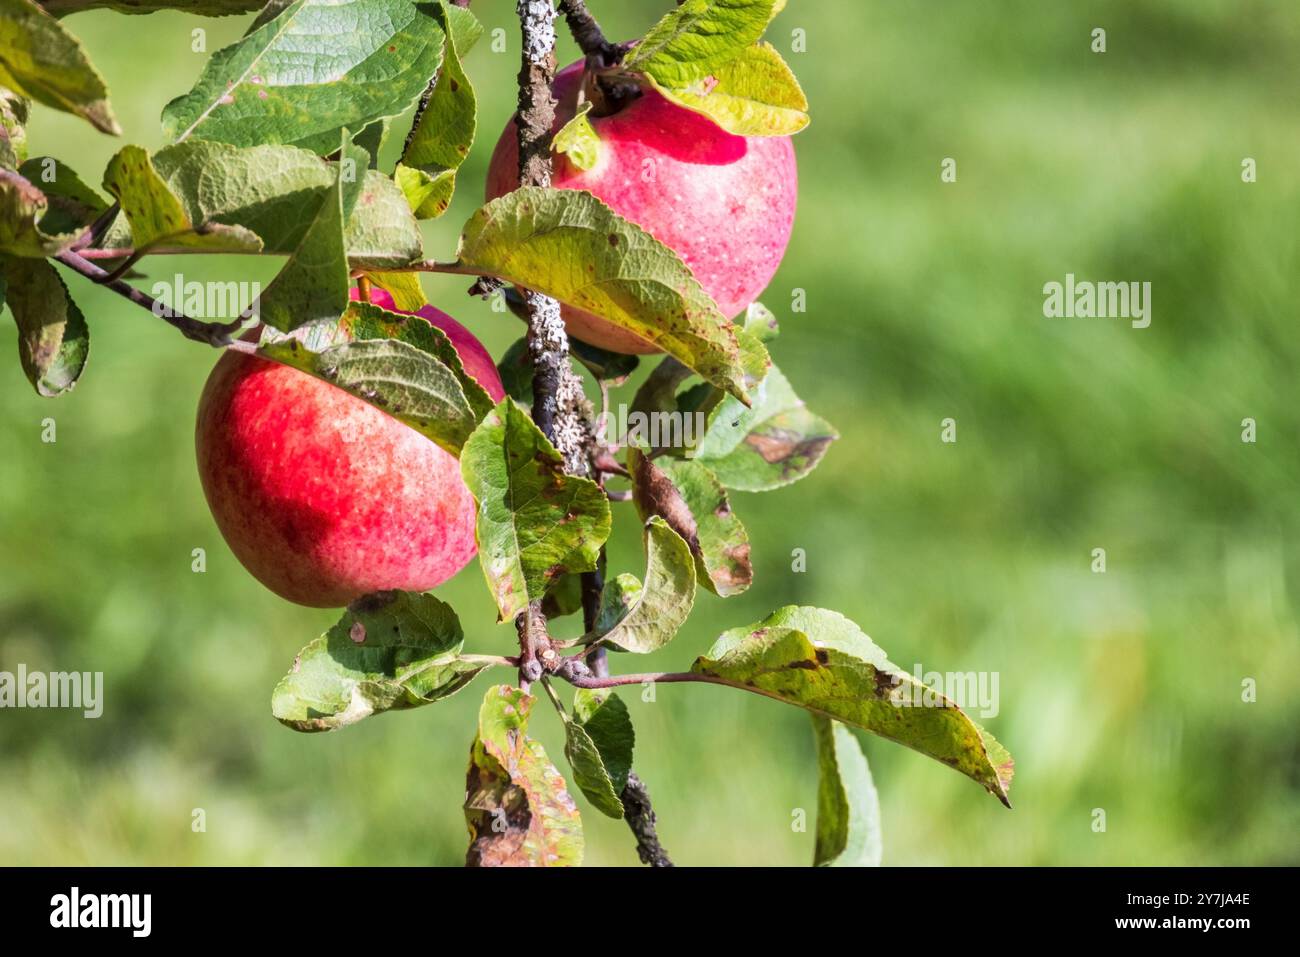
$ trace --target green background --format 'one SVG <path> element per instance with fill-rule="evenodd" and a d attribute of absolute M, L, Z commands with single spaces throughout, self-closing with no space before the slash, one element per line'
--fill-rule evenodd
<path fill-rule="evenodd" d="M 778 493 L 733 496 L 754 542 L 756 585 L 726 602 L 705 594 L 677 641 L 651 659 L 615 659 L 616 670 L 683 669 L 721 631 L 793 602 L 834 607 L 860 623 L 903 669 L 998 672 L 1002 710 L 985 723 L 1017 758 L 1012 812 L 950 769 L 877 738 L 865 742 L 882 796 L 887 864 L 1212 864 L 1300 862 L 1300 680 L 1296 294 L 1300 263 L 1299 8 L 1285 3 L 1165 0 L 1080 4 L 794 0 L 768 33 L 806 86 L 814 122 L 799 138 L 800 207 L 789 254 L 764 299 L 783 322 L 773 353 L 806 400 L 844 434 L 812 477 Z M 487 680 L 447 702 L 325 735 L 299 736 L 271 719 L 269 694 L 299 649 L 337 616 L 282 603 L 243 572 L 214 530 L 193 467 L 193 410 L 213 355 L 122 300 L 67 276 L 93 331 L 90 364 L 76 392 L 53 401 L 35 397 L 12 352 L 0 373 L 0 669 L 104 671 L 105 715 L 92 722 L 62 711 L 0 711 L 0 864 L 460 863 L 467 842 L 460 806 L 475 711 Z M 804 864 L 812 858 L 817 779 L 810 722 L 799 710 L 715 686 L 669 685 L 651 703 L 625 692 L 638 732 L 636 763 L 655 797 L 664 842 L 680 864 Z M 93 12 L 66 19 L 106 77 L 128 141 L 159 148 L 161 106 L 190 87 L 206 57 L 191 51 L 191 29 L 205 28 L 208 53 L 237 38 L 250 20 Z M 428 254 L 446 257 L 478 198 L 489 149 L 511 108 L 519 45 L 511 2 L 479 0 L 473 6 L 489 28 L 504 27 L 508 51 L 495 54 L 486 35 L 465 64 L 480 94 L 480 133 L 450 214 L 427 228 Z M 1119 320 L 1044 319 L 1041 287 L 1066 276 L 1153 283 L 1153 324 L 1140 331 Z M 30 125 L 32 155 L 58 154 L 94 184 L 119 142 L 39 106 Z M 476 563 L 438 592 L 459 610 L 474 652 L 507 653 L 514 629 L 497 624 Z M 425 277 L 428 296 L 471 326 L 498 356 L 522 328 L 464 294 L 465 278 Z M 270 279 L 276 263 L 192 258 L 148 261 L 149 277 Z M 591 863 L 634 863 L 629 834 L 581 800 Z M 613 38 L 639 36 L 669 3 L 592 1 Z M 631 507 L 617 506 L 612 568 L 643 570 Z M 558 720 L 541 704 L 534 727 L 563 768 Z M 957 158 L 958 182 L 940 183 L 942 158 Z M 957 420 L 958 442 L 940 443 L 940 420 Z M 1107 53 L 1089 51 L 1094 26 L 1107 28 Z M 1258 161 L 1258 183 L 1241 182 L 1243 157 Z M 57 420 L 57 443 L 40 442 L 43 417 Z M 1240 441 L 1244 417 L 1258 421 L 1258 443 Z M 207 549 L 207 573 L 191 572 L 193 548 Z M 1089 570 L 1096 547 L 1108 552 L 1105 575 Z M 792 30 L 806 30 L 807 52 L 791 52 Z M 207 832 L 191 831 L 193 808 L 205 809 Z M 408 124 L 399 119 L 386 152 L 391 158 Z M 793 549 L 806 550 L 807 571 L 791 571 Z M 1245 678 L 1257 682 L 1258 701 L 1242 702 Z M 795 290 L 806 290 L 807 312 L 791 312 Z M 809 831 L 793 829 L 796 808 L 808 811 Z"/>

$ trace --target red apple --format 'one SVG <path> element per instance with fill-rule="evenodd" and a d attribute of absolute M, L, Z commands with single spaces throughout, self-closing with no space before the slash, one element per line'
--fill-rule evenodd
<path fill-rule="evenodd" d="M 614 115 L 590 118 L 600 142 L 598 163 L 589 171 L 580 170 L 561 154 L 555 154 L 554 188 L 588 190 L 625 218 L 631 220 L 678 253 L 725 315 L 735 317 L 757 298 L 773 277 L 789 242 L 796 204 L 797 170 L 790 137 L 745 137 L 729 134 L 702 115 L 676 105 L 653 90 L 647 90 Z M 660 350 L 639 336 L 567 305 L 564 312 L 568 329 L 575 336 L 594 345 L 626 353 L 652 353 Z M 512 118 L 495 147 L 486 181 L 489 200 L 518 188 L 517 129 Z M 574 115 L 582 74 L 581 62 L 558 73 L 552 89 L 558 102 L 555 131 Z"/>
<path fill-rule="evenodd" d="M 243 353 L 225 352 L 212 371 L 199 403 L 196 436 L 198 469 L 207 500 L 219 530 L 238 559 L 253 576 L 284 599 L 312 607 L 340 607 L 369 592 L 391 589 L 425 591 L 443 583 L 475 556 L 475 504 L 462 479 L 457 458 L 421 434 L 378 409 L 321 380 L 286 366 Z M 466 370 L 499 402 L 505 392 L 489 353 L 465 327 L 430 305 L 416 313 L 448 335 Z M 375 288 L 371 301 L 392 310 L 391 296 Z"/>

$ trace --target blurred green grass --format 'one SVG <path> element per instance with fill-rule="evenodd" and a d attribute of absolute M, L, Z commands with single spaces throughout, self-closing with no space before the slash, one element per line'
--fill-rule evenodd
<path fill-rule="evenodd" d="M 1018 759 L 1012 813 L 950 770 L 876 738 L 865 741 L 882 796 L 887 864 L 1250 864 L 1300 861 L 1300 676 L 1296 314 L 1300 154 L 1295 98 L 1300 9 L 1262 2 L 1050 4 L 815 0 L 792 4 L 770 31 L 811 98 L 814 124 L 799 136 L 800 208 L 790 253 L 765 298 L 784 324 L 773 353 L 801 393 L 844 434 L 812 478 L 779 493 L 734 496 L 755 545 L 756 587 L 726 603 L 707 595 L 670 648 L 623 670 L 684 667 L 718 632 L 791 602 L 831 606 L 859 622 L 903 668 L 1000 672 L 1001 714 L 985 722 Z M 103 670 L 105 715 L 94 722 L 66 712 L 0 712 L 0 864 L 459 863 L 464 852 L 463 772 L 482 684 L 443 704 L 321 736 L 293 735 L 269 717 L 269 692 L 299 648 L 334 617 L 281 603 L 244 574 L 214 531 L 193 470 L 192 413 L 212 356 L 113 296 L 68 277 L 92 327 L 92 355 L 83 383 L 61 400 L 37 400 L 12 356 L 0 369 L 0 668 Z M 791 830 L 793 809 L 815 810 L 816 772 L 807 717 L 789 707 L 712 687 L 664 686 L 653 703 L 626 692 L 638 733 L 637 766 L 654 794 L 665 844 L 681 864 L 800 864 L 812 859 L 812 835 Z M 161 147 L 157 115 L 202 69 L 190 30 L 205 28 L 209 53 L 238 36 L 247 22 L 162 14 L 141 18 L 94 12 L 68 20 L 108 80 L 127 141 Z M 518 44 L 510 3 L 475 3 L 487 27 L 505 29 L 506 54 L 481 41 L 466 62 L 480 95 L 480 134 L 450 214 L 426 230 L 429 253 L 447 253 L 478 199 L 487 156 L 512 103 Z M 1154 320 L 1144 331 L 1113 320 L 1044 320 L 1041 287 L 1064 276 L 1153 282 Z M 30 128 L 34 154 L 55 153 L 94 183 L 119 143 L 39 107 Z M 521 328 L 464 294 L 464 279 L 425 276 L 426 291 L 500 354 Z M 475 651 L 508 649 L 474 564 L 439 592 L 459 610 Z M 274 263 L 190 259 L 149 261 L 150 277 L 269 279 Z M 583 804 L 590 863 L 635 863 L 627 833 Z M 612 37 L 638 36 L 668 3 L 592 1 Z M 617 512 L 610 567 L 639 572 L 642 561 L 631 510 Z M 559 723 L 539 707 L 540 736 L 559 759 Z M 1088 52 L 1092 27 L 1108 29 L 1108 53 Z M 941 158 L 957 158 L 958 182 L 939 183 Z M 940 420 L 957 419 L 958 443 L 939 442 Z M 1089 572 L 1092 548 L 1107 549 L 1107 574 Z M 1244 156 L 1259 161 L 1259 182 L 1240 182 Z M 1239 441 L 1245 416 L 1258 420 L 1258 444 Z M 57 419 L 58 443 L 40 443 L 44 417 Z M 207 574 L 189 570 L 194 547 L 207 549 Z M 789 53 L 793 29 L 807 31 L 807 53 Z M 1258 681 L 1258 702 L 1240 701 L 1245 677 Z M 792 549 L 807 550 L 807 572 L 791 572 Z M 191 832 L 191 809 L 206 810 L 207 832 Z M 790 314 L 795 289 L 807 290 L 807 312 Z M 1107 832 L 1092 832 L 1092 809 L 1106 809 Z"/>

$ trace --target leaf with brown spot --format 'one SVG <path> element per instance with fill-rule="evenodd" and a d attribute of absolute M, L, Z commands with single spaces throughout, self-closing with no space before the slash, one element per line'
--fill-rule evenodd
<path fill-rule="evenodd" d="M 427 95 L 423 109 L 418 115 L 393 176 L 417 219 L 438 218 L 448 209 L 454 193 L 457 171 L 468 154 L 476 133 L 476 94 L 461 64 L 455 28 L 448 25 L 447 18 L 454 15 L 475 38 L 482 29 L 469 9 L 440 4 L 432 10 L 445 34 L 443 62 Z"/>
<path fill-rule="evenodd" d="M 548 295 L 645 338 L 741 402 L 749 402 L 749 390 L 755 383 L 751 363 L 742 355 L 735 330 L 674 251 L 585 191 L 523 187 L 487 203 L 468 220 L 461 234 L 457 271 L 490 275 Z"/>
<path fill-rule="evenodd" d="M 604 491 L 589 479 L 565 475 L 562 457 L 527 414 L 508 397 L 486 415 L 465 443 L 461 453 L 461 472 L 477 504 L 476 538 L 480 563 L 499 610 L 500 621 L 512 618 L 532 600 L 542 598 L 548 587 L 562 575 L 593 570 L 611 527 L 609 503 Z"/>
<path fill-rule="evenodd" d="M 748 409 L 728 396 L 716 406 L 710 416 L 707 431 L 696 449 L 695 460 L 706 465 L 726 488 L 744 491 L 764 491 L 790 484 L 811 472 L 838 434 L 830 424 L 808 410 L 779 369 L 773 365 L 754 392 L 754 404 Z"/>
<path fill-rule="evenodd" d="M 696 583 L 695 564 L 689 546 L 661 517 L 653 516 L 645 524 L 645 539 L 647 567 L 644 586 L 639 590 L 636 599 L 609 629 L 600 636 L 600 643 L 616 651 L 646 654 L 662 648 L 672 639 L 688 617 L 694 600 Z"/>
<path fill-rule="evenodd" d="M 488 665 L 481 661 L 462 659 L 463 631 L 452 607 L 431 595 L 405 592 L 384 592 L 366 596 L 353 603 L 334 627 L 299 651 L 289 672 L 277 685 L 272 696 L 272 714 L 288 727 L 305 732 L 333 731 L 376 713 L 413 708 L 446 698 L 460 690 Z"/>
<path fill-rule="evenodd" d="M 946 764 L 976 781 L 1010 807 L 1007 795 L 1015 765 L 1006 750 L 953 702 L 893 665 L 879 647 L 850 620 L 834 612 L 812 607 L 786 606 L 756 624 L 727 631 L 717 639 L 712 649 L 691 666 L 695 673 L 712 676 L 896 741 Z"/>
<path fill-rule="evenodd" d="M 83 371 L 89 352 L 89 332 L 84 317 L 55 268 L 47 260 L 0 257 L 0 288 L 7 286 L 4 296 L 18 326 L 19 357 L 23 370 L 39 395 L 47 397 L 57 396 L 73 388 Z"/>
<path fill-rule="evenodd" d="M 695 559 L 699 581 L 716 594 L 725 597 L 741 593 L 752 583 L 753 574 L 748 537 L 743 524 L 731 509 L 725 490 L 709 469 L 696 461 L 662 458 L 653 461 L 636 449 L 628 449 L 628 464 L 633 476 L 634 501 L 643 520 L 658 514 L 687 542 Z"/>
<path fill-rule="evenodd" d="M 148 152 L 141 146 L 129 145 L 120 150 L 108 163 L 103 178 L 103 187 L 116 198 L 129 225 L 135 249 L 144 250 L 159 244 L 217 252 L 260 252 L 263 247 L 262 239 L 244 226 L 192 221 L 180 200 L 157 171 Z"/>
<path fill-rule="evenodd" d="M 464 809 L 470 836 L 466 864 L 475 867 L 512 866 L 578 866 L 583 855 L 583 830 L 577 807 L 567 790 L 563 778 L 549 760 L 541 745 L 524 734 L 535 698 L 519 689 L 507 686 L 494 686 L 486 692 L 479 714 L 478 732 L 471 748 Z"/>

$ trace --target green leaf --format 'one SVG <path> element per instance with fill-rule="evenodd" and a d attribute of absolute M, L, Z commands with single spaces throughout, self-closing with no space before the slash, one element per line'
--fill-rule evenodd
<path fill-rule="evenodd" d="M 336 185 L 321 205 L 314 221 L 285 265 L 260 296 L 260 318 L 265 324 L 282 331 L 290 331 L 309 322 L 336 319 L 349 307 L 350 276 L 344 227 L 359 194 L 366 164 L 365 151 L 351 142 L 345 130 L 339 160 L 335 167 Z"/>
<path fill-rule="evenodd" d="M 141 250 L 160 244 L 227 252 L 258 252 L 263 247 L 260 238 L 242 226 L 194 222 L 189 219 L 180 201 L 157 173 L 146 150 L 140 146 L 126 146 L 110 160 L 104 175 L 103 187 L 117 199 L 130 226 L 135 247 Z"/>
<path fill-rule="evenodd" d="M 579 169 L 585 171 L 592 169 L 599 160 L 599 139 L 587 116 L 592 107 L 591 101 L 587 101 L 581 104 L 575 114 L 553 137 L 552 148 L 557 152 L 566 155 L 572 164 Z"/>
<path fill-rule="evenodd" d="M 266 253 L 291 254 L 298 247 L 320 211 L 326 197 L 336 190 L 337 167 L 323 162 L 315 154 L 293 147 L 272 145 L 242 148 L 196 140 L 161 150 L 152 157 L 155 170 L 179 200 L 190 222 L 243 226 L 260 236 Z M 420 230 L 395 183 L 375 170 L 365 170 L 360 193 L 347 223 L 346 240 L 349 262 L 356 268 L 382 269 L 406 264 L 423 256 Z M 119 218 L 101 243 L 106 247 L 129 247 L 134 244 L 129 225 Z"/>
<path fill-rule="evenodd" d="M 627 707 L 615 693 L 609 690 L 575 689 L 573 719 L 584 728 L 596 746 L 616 793 L 621 794 L 626 785 L 632 767 L 635 734 Z"/>
<path fill-rule="evenodd" d="M 634 501 L 643 520 L 658 514 L 687 542 L 694 557 L 699 581 L 717 595 L 726 597 L 744 592 L 752 582 L 753 574 L 748 536 L 742 523 L 732 510 L 724 489 L 709 469 L 695 461 L 662 458 L 652 461 L 638 450 L 628 449 L 628 465 L 633 477 Z"/>
<path fill-rule="evenodd" d="M 45 194 L 16 171 L 0 167 L 0 252 L 24 257 L 41 258 L 54 255 L 71 244 L 78 236 L 73 232 L 48 235 L 39 226 L 46 220 L 49 204 Z"/>
<path fill-rule="evenodd" d="M 392 297 L 395 308 L 407 312 L 417 312 L 425 306 L 429 304 L 419 281 L 418 274 L 413 272 L 395 272 L 367 271 L 363 274 L 376 286 L 388 292 Z"/>
<path fill-rule="evenodd" d="M 92 189 L 83 182 L 73 169 L 52 157 L 33 157 L 19 166 L 19 173 L 30 181 L 39 185 L 49 204 L 38 225 L 42 232 L 51 235 L 71 233 L 92 223 L 107 209 L 107 203 Z"/>
<path fill-rule="evenodd" d="M 348 309 L 337 323 L 328 323 L 306 330 L 302 338 L 310 348 L 319 350 L 344 343 L 362 340 L 399 340 L 429 354 L 450 370 L 461 387 L 475 424 L 495 406 L 491 395 L 466 370 L 456 349 L 445 332 L 421 317 L 391 312 L 371 303 L 350 302 Z"/>
<path fill-rule="evenodd" d="M 707 431 L 695 450 L 695 461 L 708 466 L 726 488 L 745 491 L 764 491 L 790 484 L 811 472 L 838 434 L 831 425 L 808 410 L 779 369 L 773 365 L 753 394 L 753 406 L 746 408 L 731 397 L 724 398 L 711 413 Z"/>
<path fill-rule="evenodd" d="M 810 607 L 786 606 L 760 622 L 723 633 L 706 655 L 695 661 L 692 671 L 765 695 L 882 736 L 924 753 L 972 778 L 1009 807 L 1007 795 L 1015 765 L 1006 750 L 953 703 L 889 662 L 885 655 L 853 622 L 834 612 Z"/>
<path fill-rule="evenodd" d="M 812 718 L 817 747 L 820 772 L 814 866 L 879 866 L 882 854 L 882 838 L 879 799 L 865 755 L 853 733 L 844 724 L 813 713 Z"/>
<path fill-rule="evenodd" d="M 548 586 L 563 575 L 595 569 L 600 547 L 609 536 L 611 519 L 606 493 L 592 480 L 565 474 L 562 457 L 524 411 L 508 397 L 489 412 L 466 442 L 461 454 L 461 472 L 478 505 L 476 536 L 480 563 L 502 620 L 511 619 L 532 600 L 542 598 Z"/>
<path fill-rule="evenodd" d="M 695 563 L 688 545 L 661 517 L 653 516 L 645 524 L 645 540 L 647 559 L 645 583 L 637 600 L 609 631 L 601 636 L 600 643 L 614 650 L 642 654 L 653 652 L 665 646 L 676 634 L 689 615 L 694 600 L 696 584 Z"/>
<path fill-rule="evenodd" d="M 765 306 L 761 302 L 755 301 L 747 307 L 745 319 L 743 325 L 743 331 L 753 336 L 763 343 L 775 339 L 779 334 L 779 324 L 774 314 Z"/>
<path fill-rule="evenodd" d="M 432 595 L 406 592 L 386 592 L 364 597 L 353 603 L 334 627 L 300 650 L 289 673 L 277 684 L 272 697 L 272 714 L 288 727 L 305 732 L 331 731 L 354 723 L 373 714 L 417 707 L 446 698 L 460 690 L 489 665 L 481 661 L 462 658 L 463 632 L 453 609 Z"/>
<path fill-rule="evenodd" d="M 707 75 L 700 76 L 682 87 L 663 82 L 648 73 L 651 83 L 661 94 L 679 105 L 708 117 L 727 132 L 742 136 L 788 136 L 803 130 L 809 124 L 808 101 L 793 73 L 774 47 L 764 42 L 748 47 L 734 58 L 713 67 Z"/>
<path fill-rule="evenodd" d="M 645 74 L 660 84 L 681 90 L 708 75 L 759 40 L 773 14 L 774 0 L 686 0 L 662 18 L 624 60 L 623 66 L 627 71 Z"/>
<path fill-rule="evenodd" d="M 472 216 L 463 229 L 458 254 L 458 271 L 496 276 L 609 320 L 653 343 L 723 389 L 745 401 L 750 383 L 733 328 L 675 253 L 585 191 L 523 187 L 488 203 Z"/>
<path fill-rule="evenodd" d="M 8 305 L 17 323 L 20 362 L 25 373 L 39 395 L 48 398 L 72 390 L 83 370 L 89 352 L 89 333 L 84 317 L 54 267 L 43 259 L 1 258 Z"/>
<path fill-rule="evenodd" d="M 542 605 L 542 613 L 550 620 L 577 613 L 582 607 L 581 575 L 570 574 L 560 578 L 548 587 Z"/>
<path fill-rule="evenodd" d="M 530 408 L 533 400 L 532 386 L 533 374 L 533 364 L 527 344 L 526 338 L 521 337 L 508 348 L 498 363 L 497 368 L 507 395 Z"/>
<path fill-rule="evenodd" d="M 232 45 L 213 54 L 192 91 L 168 104 L 163 111 L 164 134 L 178 142 L 192 136 L 243 146 L 267 143 L 297 144 L 324 155 L 336 149 L 341 128 L 360 130 L 379 119 L 398 115 L 413 102 L 439 67 L 444 34 L 429 3 L 412 3 L 407 0 L 297 0 L 273 18 Z"/>
<path fill-rule="evenodd" d="M 640 600 L 643 589 L 641 582 L 634 574 L 624 572 L 605 582 L 601 597 L 601 602 L 596 621 L 594 631 L 601 634 L 611 631 L 634 605 Z"/>
<path fill-rule="evenodd" d="M 368 168 L 375 169 L 378 164 L 380 151 L 388 133 L 389 120 L 385 118 L 374 122 L 368 125 L 355 136 L 353 142 L 358 146 L 365 150 L 368 155 Z"/>
<path fill-rule="evenodd" d="M 490 395 L 467 374 L 445 333 L 420 318 L 390 313 L 373 304 L 351 303 L 339 322 L 315 325 L 292 337 L 271 337 L 258 346 L 260 355 L 316 376 L 385 411 L 454 454 L 458 454 L 483 414 L 492 408 Z"/>
<path fill-rule="evenodd" d="M 564 722 L 566 738 L 565 754 L 573 771 L 573 778 L 579 789 L 601 813 L 614 818 L 622 818 L 624 811 L 623 805 L 604 764 L 598 748 L 585 729 L 571 718 Z"/>
<path fill-rule="evenodd" d="M 475 137 L 477 104 L 474 90 L 462 67 L 455 42 L 456 30 L 446 23 L 447 8 L 441 3 L 438 8 L 439 21 L 447 35 L 443 63 L 422 110 L 418 112 L 394 176 L 415 215 L 422 219 L 440 217 L 449 207 L 454 192 L 456 172 L 467 156 Z M 454 9 L 473 20 L 473 15 L 459 8 Z"/>
<path fill-rule="evenodd" d="M 630 773 L 635 735 L 626 706 L 613 692 L 578 689 L 575 696 L 573 717 L 564 716 L 566 736 L 566 755 L 574 772 L 574 781 L 597 809 L 610 817 L 621 818 L 625 812 L 620 797 Z"/>
<path fill-rule="evenodd" d="M 108 101 L 108 92 L 103 80 L 87 58 L 79 42 L 52 16 L 30 0 L 0 0 L 0 85 L 40 103 L 84 118 L 102 132 L 117 135 L 122 133 Z"/>
<path fill-rule="evenodd" d="M 470 833 L 467 866 L 578 866 L 584 849 L 582 826 L 576 805 L 541 745 L 524 734 L 535 698 L 520 690 L 506 686 L 494 686 L 487 691 L 479 715 L 478 732 L 472 747 L 466 785 L 465 815 Z"/>
<path fill-rule="evenodd" d="M 295 2 L 295 0 L 266 0 L 258 15 L 245 31 L 244 36 L 248 36 L 276 18 Z"/>
<path fill-rule="evenodd" d="M 28 152 L 26 128 L 29 114 L 29 105 L 27 100 L 7 88 L 0 87 L 0 166 L 12 169 L 18 168 L 27 158 Z"/>

